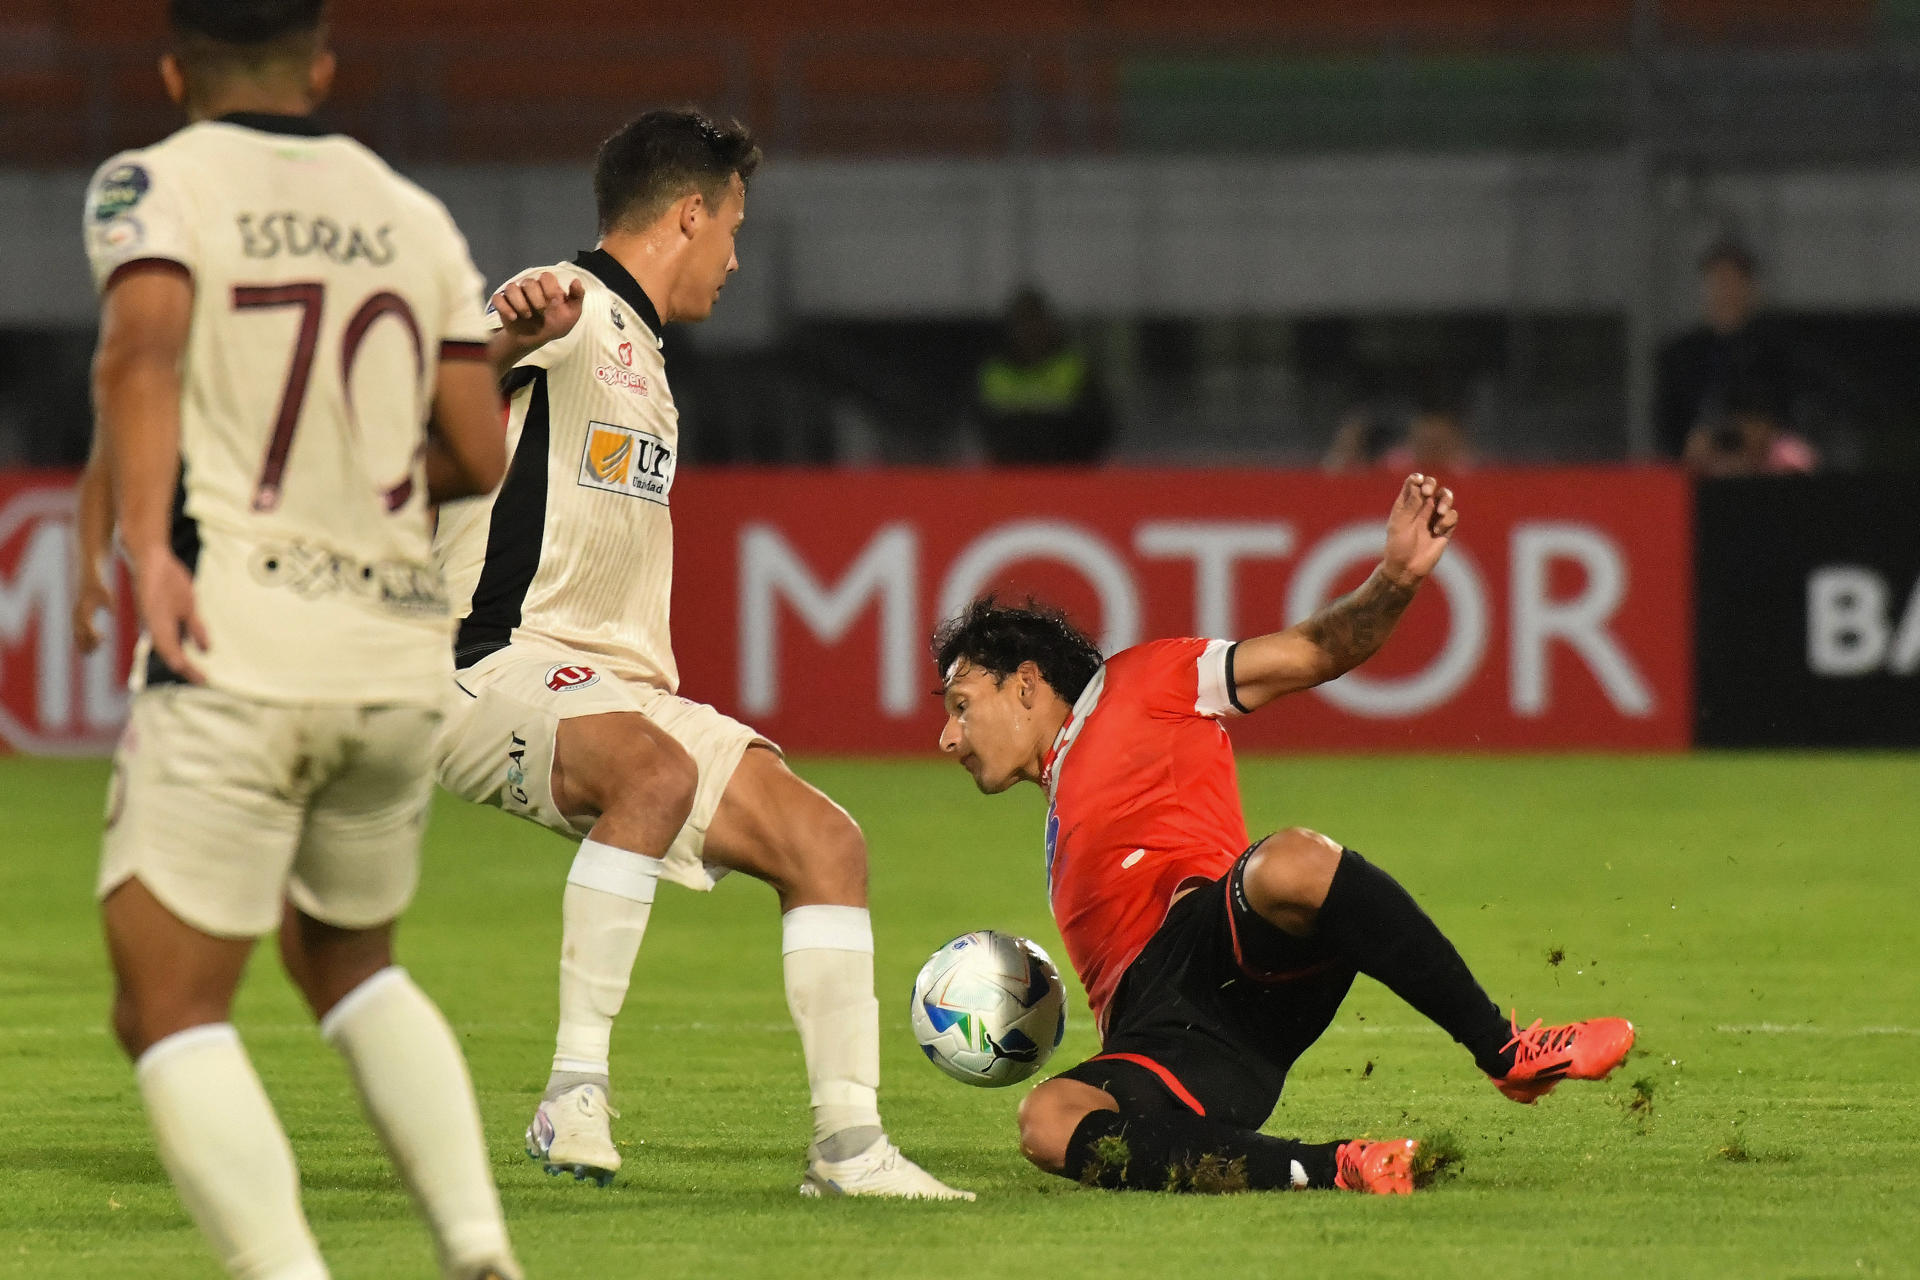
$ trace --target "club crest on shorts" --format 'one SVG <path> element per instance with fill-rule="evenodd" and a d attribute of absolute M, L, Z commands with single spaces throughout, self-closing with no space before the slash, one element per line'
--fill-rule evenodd
<path fill-rule="evenodd" d="M 579 665 L 557 665 L 550 668 L 546 676 L 546 684 L 550 691 L 563 692 L 586 687 L 597 682 L 599 678 L 598 673 L 590 667 Z"/>

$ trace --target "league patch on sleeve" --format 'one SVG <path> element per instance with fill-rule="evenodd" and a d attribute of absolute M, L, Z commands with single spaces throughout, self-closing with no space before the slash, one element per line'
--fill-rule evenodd
<path fill-rule="evenodd" d="M 143 165 L 131 162 L 118 165 L 101 176 L 96 186 L 91 216 L 98 222 L 109 222 L 126 214 L 139 204 L 150 190 L 151 182 L 148 172 Z"/>

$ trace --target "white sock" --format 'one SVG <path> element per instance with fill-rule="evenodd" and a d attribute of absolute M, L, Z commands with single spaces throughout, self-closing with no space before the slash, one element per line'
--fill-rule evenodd
<path fill-rule="evenodd" d="M 390 966 L 374 974 L 340 1000 L 321 1022 L 322 1035 L 344 1056 L 368 1116 L 432 1231 L 444 1273 L 452 1278 L 487 1262 L 511 1264 L 511 1253 L 469 1074 L 453 1031 L 440 1011 L 400 968 Z"/>
<path fill-rule="evenodd" d="M 569 872 L 563 900 L 563 932 L 560 974 L 560 1017 L 552 1069 L 555 1075 L 607 1077 L 608 1073 L 613 1021 L 622 1007 L 651 911 L 662 864 L 660 860 L 588 839 L 582 842 Z"/>
<path fill-rule="evenodd" d="M 135 1071 L 163 1163 L 189 1213 L 218 1252 L 228 1273 L 243 1280 L 325 1280 L 328 1274 L 301 1208 L 298 1173 L 291 1147 L 234 1028 L 226 1022 L 199 1026 L 170 1035 L 150 1046 L 135 1063 Z"/>
<path fill-rule="evenodd" d="M 825 1160 L 845 1159 L 868 1146 L 883 1133 L 876 1104 L 879 1078 L 878 1003 L 873 994 L 873 944 L 867 908 L 813 904 L 788 911 L 782 918 L 784 977 L 789 1007 L 801 1039 L 811 1093 L 815 1146 Z"/>

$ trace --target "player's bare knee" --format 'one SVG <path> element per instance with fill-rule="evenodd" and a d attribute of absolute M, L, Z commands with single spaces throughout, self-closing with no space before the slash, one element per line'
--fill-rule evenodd
<path fill-rule="evenodd" d="M 1326 836 L 1304 828 L 1288 828 L 1264 839 L 1249 858 L 1243 879 L 1250 905 L 1260 914 L 1314 912 L 1322 905 L 1341 858 L 1341 845 Z"/>
<path fill-rule="evenodd" d="M 629 753 L 620 763 L 620 770 L 602 811 L 650 815 L 664 826 L 670 822 L 674 831 L 684 824 L 692 809 L 698 782 L 698 769 L 690 754 L 677 742 L 663 734 L 636 738 Z"/>
<path fill-rule="evenodd" d="M 782 879 L 789 890 L 813 901 L 858 905 L 866 902 L 868 854 L 865 838 L 857 823 L 843 808 L 823 798 L 810 819 L 797 831 L 791 846 L 782 858 Z"/>
<path fill-rule="evenodd" d="M 1043 1083 L 1022 1100 L 1018 1113 L 1021 1154 L 1041 1170 L 1061 1175 L 1066 1169 L 1068 1147 L 1075 1129 L 1091 1108 L 1082 1100 L 1074 1101 L 1064 1091 Z"/>

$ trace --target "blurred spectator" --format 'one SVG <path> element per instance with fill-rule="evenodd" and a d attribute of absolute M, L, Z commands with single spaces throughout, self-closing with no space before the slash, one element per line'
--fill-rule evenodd
<path fill-rule="evenodd" d="M 1104 457 L 1113 437 L 1112 415 L 1085 354 L 1074 346 L 1045 296 L 1029 288 L 1014 296 L 1004 317 L 999 349 L 982 364 L 978 372 L 976 405 L 988 461 L 997 464 L 1062 464 L 1095 462 Z"/>
<path fill-rule="evenodd" d="M 1758 264 L 1748 248 L 1728 237 L 1712 244 L 1699 260 L 1702 322 L 1664 344 L 1659 354 L 1657 435 L 1661 452 L 1667 457 L 1681 458 L 1698 428 L 1726 429 L 1729 417 L 1728 396 L 1735 387 L 1745 388 L 1743 394 L 1764 399 L 1783 421 L 1806 390 L 1793 351 L 1759 312 Z"/>
<path fill-rule="evenodd" d="M 1430 393 L 1418 403 L 1409 421 L 1404 440 L 1386 451 L 1381 460 L 1383 466 L 1396 471 L 1411 471 L 1446 476 L 1471 469 L 1475 462 L 1469 441 L 1463 406 L 1458 396 L 1447 393 Z"/>
<path fill-rule="evenodd" d="M 1812 445 L 1786 427 L 1781 404 L 1765 385 L 1735 384 L 1726 395 L 1723 416 L 1716 422 L 1704 422 L 1693 430 L 1686 443 L 1683 459 L 1691 470 L 1704 477 L 1809 474 L 1819 467 L 1819 455 Z"/>
<path fill-rule="evenodd" d="M 1378 409 L 1365 403 L 1349 410 L 1342 418 L 1322 463 L 1327 470 L 1344 471 L 1378 466 L 1397 471 L 1415 471 L 1446 476 L 1469 470 L 1475 465 L 1461 398 L 1449 390 L 1428 389 L 1414 404 L 1407 416 L 1404 437 L 1395 443 L 1383 443 Z"/>

